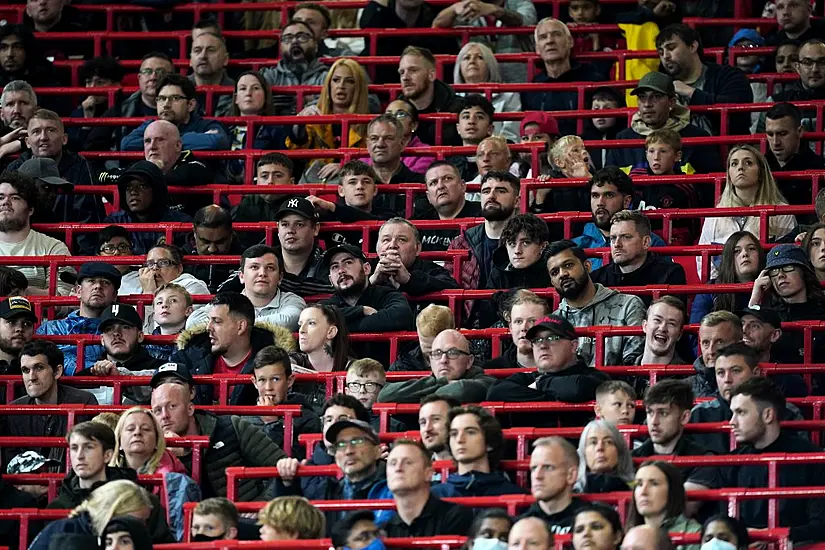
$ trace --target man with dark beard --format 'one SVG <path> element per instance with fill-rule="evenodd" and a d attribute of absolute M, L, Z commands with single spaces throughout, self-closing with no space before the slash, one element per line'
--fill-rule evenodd
<path fill-rule="evenodd" d="M 4 299 L 0 304 L 0 374 L 20 374 L 20 365 L 19 361 L 20 353 L 24 345 L 33 339 L 34 325 L 37 321 L 31 303 L 24 297 L 14 296 Z"/>
<path fill-rule="evenodd" d="M 275 86 L 322 85 L 329 68 L 318 60 L 318 43 L 311 28 L 305 22 L 291 21 L 281 30 L 280 45 L 280 60 L 275 66 L 262 69 L 261 74 L 269 84 Z M 273 103 L 277 115 L 294 115 L 296 111 L 295 95 L 273 95 Z"/>

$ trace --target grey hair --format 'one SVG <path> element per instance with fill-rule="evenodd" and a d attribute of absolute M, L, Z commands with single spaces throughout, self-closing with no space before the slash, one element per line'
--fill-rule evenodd
<path fill-rule="evenodd" d="M 454 68 L 454 84 L 460 84 L 465 83 L 463 76 L 461 73 L 460 66 L 461 61 L 471 47 L 478 47 L 488 69 L 488 82 L 493 83 L 502 83 L 501 71 L 499 64 L 490 48 L 484 44 L 479 42 L 469 42 L 462 47 L 457 56 Z"/>
<path fill-rule="evenodd" d="M 585 452 L 587 438 L 591 430 L 598 428 L 608 432 L 618 452 L 618 459 L 615 473 L 619 478 L 628 483 L 634 479 L 635 475 L 631 453 L 624 439 L 616 427 L 605 420 L 593 420 L 586 425 L 583 430 L 579 441 L 578 450 L 579 460 L 578 477 L 573 489 L 577 492 L 587 492 L 586 481 L 586 475 L 588 471 Z"/>
<path fill-rule="evenodd" d="M 538 31 L 541 26 L 548 23 L 555 22 L 560 23 L 563 29 L 563 32 L 571 45 L 573 44 L 573 39 L 572 34 L 567 25 L 562 21 L 558 19 L 551 17 L 545 17 L 537 23 L 534 29 L 534 40 L 537 44 L 538 40 Z"/>
<path fill-rule="evenodd" d="M 392 224 L 401 224 L 405 225 L 411 229 L 414 238 L 416 242 L 420 244 L 421 240 L 419 230 L 408 220 L 402 217 L 393 217 L 386 221 L 379 229 L 379 235 L 382 228 L 386 226 Z"/>
<path fill-rule="evenodd" d="M 380 123 L 390 124 L 395 128 L 397 138 L 402 138 L 404 129 L 402 124 L 395 116 L 384 113 L 378 116 L 370 121 L 367 126 L 368 133 L 374 125 Z"/>
<path fill-rule="evenodd" d="M 27 82 L 22 80 L 15 80 L 10 82 L 4 87 L 0 96 L 0 105 L 5 104 L 6 94 L 14 92 L 27 92 L 29 95 L 34 105 L 37 106 L 37 96 L 31 85 Z"/>

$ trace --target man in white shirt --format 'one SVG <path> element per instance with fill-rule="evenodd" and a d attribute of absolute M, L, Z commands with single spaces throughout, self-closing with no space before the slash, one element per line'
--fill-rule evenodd
<path fill-rule="evenodd" d="M 33 179 L 17 172 L 5 172 L 0 179 L 0 256 L 67 256 L 72 255 L 65 243 L 31 229 L 31 217 L 34 211 L 37 196 L 36 185 Z M 16 268 L 26 276 L 29 284 L 26 295 L 48 295 L 48 285 L 49 277 L 48 268 L 44 266 L 9 266 Z M 58 268 L 57 294 L 67 295 L 71 292 L 73 285 L 71 281 L 63 281 L 65 274 L 74 275 L 74 270 L 69 267 Z"/>

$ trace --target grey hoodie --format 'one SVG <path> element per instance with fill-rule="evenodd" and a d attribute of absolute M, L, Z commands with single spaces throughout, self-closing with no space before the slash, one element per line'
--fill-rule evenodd
<path fill-rule="evenodd" d="M 284 63 L 280 61 L 274 66 L 261 69 L 260 73 L 267 83 L 273 86 L 321 86 L 330 67 L 314 59 L 304 70 L 301 74 L 297 74 Z M 296 99 L 294 95 L 286 94 L 273 94 L 273 102 L 277 115 L 290 115 L 296 113 Z M 304 98 L 304 106 L 315 104 L 319 96 L 307 95 Z"/>
<path fill-rule="evenodd" d="M 566 299 L 562 299 L 559 307 L 554 313 L 565 318 L 576 327 L 611 326 L 640 326 L 645 317 L 646 309 L 641 299 L 637 296 L 624 294 L 595 283 L 596 293 L 592 302 L 580 309 L 570 306 Z M 609 366 L 618 365 L 634 365 L 637 359 L 643 352 L 645 339 L 641 336 L 618 336 L 606 338 L 604 364 Z M 595 339 L 591 337 L 579 337 L 578 355 L 593 368 L 595 361 Z"/>

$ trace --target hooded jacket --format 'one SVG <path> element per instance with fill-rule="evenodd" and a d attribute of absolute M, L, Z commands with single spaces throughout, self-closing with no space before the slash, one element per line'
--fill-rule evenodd
<path fill-rule="evenodd" d="M 635 270 L 624 274 L 615 262 L 605 265 L 590 274 L 593 282 L 610 288 L 655 285 L 686 285 L 686 277 L 684 267 L 668 258 L 662 257 L 652 252 L 648 252 L 644 263 Z M 644 296 L 642 300 L 647 308 L 650 304 L 652 297 Z"/>
<path fill-rule="evenodd" d="M 111 519 L 100 536 L 105 539 L 105 535 L 120 532 L 128 532 L 131 537 L 133 545 L 133 550 L 152 550 L 152 542 L 141 519 L 129 516 L 118 516 Z"/>
<path fill-rule="evenodd" d="M 489 387 L 495 382 L 495 378 L 486 375 L 480 367 L 471 366 L 460 379 L 450 382 L 445 378 L 438 378 L 433 374 L 425 377 L 386 384 L 379 394 L 377 402 L 410 403 L 417 403 L 424 397 L 433 394 L 453 398 L 462 403 L 483 401 Z"/>
<path fill-rule="evenodd" d="M 319 86 L 323 85 L 329 66 L 315 58 L 300 74 L 287 67 L 282 59 L 273 66 L 261 69 L 260 73 L 269 85 L 276 86 Z M 277 115 L 296 115 L 296 99 L 294 95 L 273 94 L 273 104 Z M 304 106 L 317 103 L 317 96 L 305 96 Z"/>
<path fill-rule="evenodd" d="M 472 497 L 495 496 L 515 494 L 528 494 L 525 489 L 510 481 L 509 477 L 503 471 L 494 471 L 487 473 L 476 471 L 472 471 L 465 474 L 451 473 L 445 483 L 452 486 L 459 494 L 460 497 Z"/>
<path fill-rule="evenodd" d="M 583 249 L 598 248 L 609 248 L 609 243 L 608 239 L 599 229 L 594 222 L 590 222 L 585 225 L 582 235 L 573 239 L 577 246 Z M 660 236 L 651 232 L 651 247 L 667 246 Z M 592 272 L 602 267 L 603 262 L 600 257 L 589 257 Z"/>
<path fill-rule="evenodd" d="M 419 109 L 419 114 L 442 113 L 459 113 L 464 104 L 464 98 L 456 94 L 451 86 L 437 78 L 434 82 L 434 92 L 433 99 L 430 105 L 423 109 Z M 462 140 L 458 133 L 456 126 L 451 124 L 445 124 L 442 128 L 442 140 L 440 144 L 436 143 L 435 134 L 436 125 L 434 121 L 420 120 L 416 133 L 424 143 L 435 145 L 445 145 L 462 146 Z M 407 99 L 403 94 L 398 99 Z"/>
<path fill-rule="evenodd" d="M 225 150 L 230 148 L 231 143 L 227 131 L 221 123 L 215 120 L 203 118 L 195 112 L 191 112 L 188 123 L 176 125 L 181 136 L 182 148 L 188 150 Z M 143 138 L 145 130 L 155 120 L 149 119 L 121 139 L 121 151 L 143 151 Z"/>
<path fill-rule="evenodd" d="M 576 327 L 611 326 L 640 326 L 645 318 L 646 309 L 641 299 L 637 296 L 623 294 L 595 283 L 596 292 L 592 301 L 581 309 L 570 306 L 566 298 L 561 300 L 559 308 L 554 313 L 565 318 Z M 616 336 L 605 339 L 603 365 L 633 365 L 644 349 L 644 338 L 640 336 Z M 579 337 L 578 355 L 593 368 L 595 362 L 595 341 L 591 336 Z"/>
<path fill-rule="evenodd" d="M 216 356 L 211 350 L 206 324 L 204 323 L 181 332 L 177 339 L 178 351 L 172 356 L 171 361 L 184 364 L 191 375 L 207 375 L 213 373 Z M 261 349 L 270 345 L 276 345 L 287 351 L 296 350 L 295 342 L 289 329 L 263 321 L 257 321 L 250 334 L 251 355 L 238 373 L 242 375 L 251 375 L 254 370 L 253 366 L 254 358 Z M 252 384 L 236 385 L 229 396 L 229 405 L 257 405 L 257 391 Z M 215 399 L 214 387 L 210 385 L 197 385 L 195 392 L 194 404 L 211 405 Z"/>
<path fill-rule="evenodd" d="M 545 249 L 537 260 L 527 268 L 516 268 L 512 266 L 506 247 L 500 243 L 493 255 L 493 267 L 487 282 L 487 288 L 492 289 L 531 288 L 546 288 L 551 286 L 549 274 L 546 266 L 548 257 Z"/>
<path fill-rule="evenodd" d="M 418 341 L 410 342 L 407 347 L 397 354 L 395 361 L 389 366 L 388 372 L 418 371 L 429 371 L 430 367 L 421 349 Z"/>
<path fill-rule="evenodd" d="M 535 401 L 558 401 L 570 403 L 583 403 L 595 399 L 596 388 L 603 382 L 609 379 L 607 375 L 589 366 L 581 360 L 577 361 L 566 368 L 556 372 L 541 373 L 535 372 L 520 373 L 498 381 L 488 391 L 486 399 L 490 401 L 512 401 L 516 402 Z M 534 383 L 535 389 L 530 388 Z"/>

